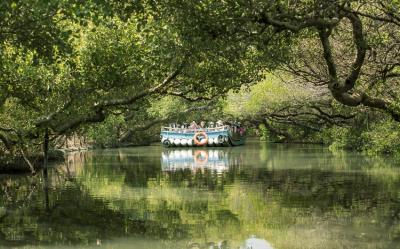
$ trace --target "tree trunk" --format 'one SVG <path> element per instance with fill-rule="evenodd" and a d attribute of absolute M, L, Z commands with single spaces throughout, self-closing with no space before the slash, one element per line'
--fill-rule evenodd
<path fill-rule="evenodd" d="M 45 177 L 47 177 L 48 159 L 49 141 L 49 137 L 48 128 L 46 128 L 44 136 L 43 151 L 44 158 L 43 165 L 43 166 Z"/>

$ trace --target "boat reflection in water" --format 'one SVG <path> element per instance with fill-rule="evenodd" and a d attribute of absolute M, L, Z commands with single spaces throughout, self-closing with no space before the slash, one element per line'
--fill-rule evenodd
<path fill-rule="evenodd" d="M 258 238 L 254 235 L 252 235 L 249 239 L 248 238 L 240 248 L 241 249 L 273 249 L 269 242 L 263 239 Z"/>
<path fill-rule="evenodd" d="M 205 169 L 213 171 L 219 172 L 228 171 L 230 164 L 230 160 L 228 156 L 228 151 L 221 149 L 191 149 L 185 148 L 187 149 L 167 149 L 162 152 L 162 158 L 161 162 L 163 171 L 174 171 L 184 169 L 190 169 L 193 171 L 203 170 Z"/>
<path fill-rule="evenodd" d="M 251 235 L 250 238 L 246 239 L 243 243 L 239 248 L 240 249 L 274 249 L 269 242 L 263 239 L 258 238 L 254 235 Z M 211 249 L 229 249 L 238 248 L 236 247 L 231 247 L 228 241 L 224 240 L 225 241 L 216 242 L 218 243 L 210 242 L 205 244 L 193 243 L 191 244 L 186 248 L 191 249 L 200 249 L 204 248 Z"/>

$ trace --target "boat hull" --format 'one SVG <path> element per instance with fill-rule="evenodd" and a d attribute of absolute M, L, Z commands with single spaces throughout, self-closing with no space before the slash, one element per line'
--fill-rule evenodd
<path fill-rule="evenodd" d="M 187 131 L 183 132 L 179 131 L 161 131 L 161 141 L 164 146 L 171 147 L 197 147 L 208 146 L 212 147 L 227 146 L 237 146 L 245 144 L 245 135 L 233 132 L 229 130 L 211 131 L 207 131 L 197 130 L 195 131 Z M 202 138 L 208 140 L 201 140 L 200 143 L 198 138 L 196 142 L 195 136 L 200 132 L 206 133 L 207 138 Z"/>

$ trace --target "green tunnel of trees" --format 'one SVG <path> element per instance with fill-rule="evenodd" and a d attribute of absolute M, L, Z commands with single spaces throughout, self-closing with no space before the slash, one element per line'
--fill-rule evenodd
<path fill-rule="evenodd" d="M 112 146 L 154 136 L 160 124 L 171 122 L 182 122 L 190 118 L 210 120 L 220 118 L 240 120 L 268 135 L 269 139 L 282 142 L 317 142 L 339 147 L 386 153 L 396 152 L 400 148 L 399 135 L 400 107 L 399 97 L 400 55 L 400 3 L 396 0 L 373 1 L 351 0 L 278 1 L 238 0 L 219 1 L 147 0 L 136 1 L 16 0 L 4 0 L 0 5 L 0 156 L 25 156 L 41 151 L 46 143 L 53 149 L 60 137 L 76 134 L 86 137 L 101 145 Z"/>

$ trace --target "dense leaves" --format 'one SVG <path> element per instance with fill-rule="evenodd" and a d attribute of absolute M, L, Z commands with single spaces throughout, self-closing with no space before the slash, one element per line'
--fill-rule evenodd
<path fill-rule="evenodd" d="M 77 1 L 73 0 L 53 1 L 7 1 L 0 3 L 0 150 L 13 154 L 28 146 L 31 151 L 39 150 L 45 133 L 49 132 L 51 139 L 82 129 L 87 130 L 87 125 L 102 122 L 112 115 L 126 122 L 123 138 L 132 136 L 130 127 L 145 127 L 171 121 L 185 121 L 175 113 L 190 113 L 214 105 L 220 111 L 221 103 L 216 98 L 225 96 L 231 90 L 236 91 L 260 81 L 271 73 L 287 81 L 284 86 L 259 85 L 256 89 L 256 99 L 242 104 L 246 108 L 253 106 L 251 119 L 274 128 L 274 123 L 284 123 L 292 128 L 302 126 L 301 136 L 311 130 L 316 131 L 347 122 L 349 110 L 342 114 L 342 105 L 354 107 L 354 113 L 366 111 L 373 115 L 400 120 L 399 95 L 399 1 L 353 1 L 349 0 L 313 1 L 215 1 L 211 0 L 197 1 L 166 0 L 158 2 L 150 1 Z M 172 112 L 156 114 L 150 107 L 162 104 L 168 96 L 174 96 L 176 102 L 169 102 Z M 268 90 L 274 90 L 280 103 L 275 105 L 272 119 L 270 106 L 265 113 L 265 104 L 269 105 Z M 289 96 L 299 87 L 303 90 L 295 99 Z M 310 113 L 311 118 L 295 114 L 299 112 Z M 281 112 L 278 107 L 283 105 L 288 108 Z"/>

